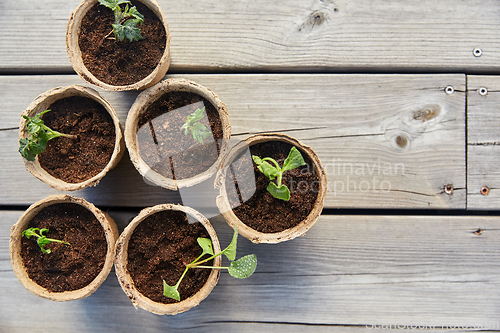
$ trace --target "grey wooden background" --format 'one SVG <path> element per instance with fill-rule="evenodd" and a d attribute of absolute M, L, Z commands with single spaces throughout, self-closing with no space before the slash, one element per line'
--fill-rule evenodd
<path fill-rule="evenodd" d="M 8 252 L 9 229 L 28 206 L 55 191 L 28 174 L 17 151 L 19 115 L 36 96 L 56 86 L 84 83 L 71 69 L 64 44 L 67 20 L 80 1 L 49 0 L 44 2 L 0 0 L 0 94 L 2 102 L 0 117 L 0 332 L 161 332 L 182 329 L 199 332 L 227 331 L 318 332 L 337 330 L 363 332 L 377 327 L 396 328 L 426 327 L 430 331 L 448 329 L 456 331 L 485 330 L 500 331 L 500 263 L 499 252 L 500 208 L 499 157 L 500 53 L 500 1 L 389 1 L 305 0 L 235 2 L 226 0 L 190 1 L 159 1 L 172 33 L 172 65 L 167 77 L 186 77 L 214 90 L 227 105 L 235 140 L 260 132 L 281 132 L 296 137 L 314 149 L 324 164 L 330 182 L 323 216 L 304 237 L 278 245 L 255 245 L 240 237 L 240 254 L 256 252 L 259 262 L 256 274 L 247 280 L 233 280 L 224 273 L 211 295 L 197 307 L 177 316 L 157 316 L 134 308 L 120 288 L 113 271 L 96 293 L 81 301 L 57 303 L 38 298 L 25 290 L 13 275 Z M 181 194 L 146 184 L 125 155 L 118 167 L 110 172 L 97 187 L 70 193 L 86 199 L 110 212 L 122 230 L 141 208 L 165 202 L 180 202 Z M 117 111 L 122 125 L 138 92 L 112 93 L 99 90 Z M 222 244 L 229 242 L 231 231 L 220 215 L 211 218 Z M 190 194 L 203 210 L 213 207 L 213 192 L 195 191 Z M 490 191 L 486 197 L 479 192 L 486 185 Z"/>

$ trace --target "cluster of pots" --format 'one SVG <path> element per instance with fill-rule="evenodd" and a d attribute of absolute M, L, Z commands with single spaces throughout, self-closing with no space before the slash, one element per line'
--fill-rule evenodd
<path fill-rule="evenodd" d="M 107 172 L 118 164 L 126 148 L 134 166 L 140 174 L 155 184 L 171 190 L 192 186 L 205 181 L 215 175 L 215 186 L 220 189 L 220 194 L 214 201 L 226 221 L 233 229 L 237 226 L 239 234 L 255 243 L 277 243 L 293 239 L 304 234 L 316 221 L 321 213 L 327 185 L 325 173 L 318 157 L 311 149 L 297 140 L 286 135 L 275 133 L 251 136 L 229 148 L 231 128 L 226 106 L 213 91 L 189 80 L 181 79 L 163 79 L 168 69 L 170 61 L 169 47 L 170 35 L 163 13 L 155 0 L 139 0 L 155 13 L 164 26 L 166 32 L 165 49 L 157 67 L 146 77 L 138 82 L 126 85 L 111 85 L 96 78 L 84 65 L 78 43 L 81 22 L 87 11 L 97 4 L 97 0 L 84 0 L 71 16 L 66 36 L 68 53 L 75 71 L 87 82 L 103 89 L 117 91 L 145 89 L 138 96 L 128 113 L 124 135 L 113 107 L 94 89 L 77 85 L 55 88 L 38 96 L 23 113 L 23 116 L 32 117 L 48 109 L 55 102 L 64 98 L 76 96 L 90 99 L 102 105 L 111 118 L 114 129 L 114 148 L 110 154 L 109 162 L 97 173 L 89 178 L 78 182 L 60 179 L 47 171 L 41 164 L 38 157 L 33 161 L 23 160 L 28 171 L 39 180 L 60 191 L 73 191 L 97 185 Z M 169 304 L 153 301 L 138 291 L 128 269 L 129 262 L 128 255 L 130 240 L 135 230 L 147 217 L 163 211 L 174 211 L 181 212 L 204 227 L 211 239 L 215 249 L 220 249 L 216 233 L 207 218 L 192 208 L 180 205 L 164 204 L 144 209 L 129 223 L 120 236 L 113 218 L 85 200 L 64 194 L 50 196 L 30 206 L 11 229 L 10 250 L 14 271 L 19 280 L 28 290 L 41 297 L 56 301 L 66 301 L 80 299 L 88 296 L 96 290 L 106 278 L 114 264 L 118 279 L 124 291 L 136 307 L 140 307 L 156 314 L 174 314 L 188 310 L 207 297 L 218 281 L 220 270 L 213 268 L 203 287 L 189 298 Z M 232 170 L 232 163 L 253 146 L 267 142 L 280 142 L 297 148 L 308 160 L 318 179 L 317 196 L 309 213 L 292 227 L 273 232 L 267 232 L 251 226 L 236 215 L 227 188 L 232 182 L 227 180 Z M 22 255 L 22 232 L 27 229 L 34 217 L 45 208 L 62 203 L 75 204 L 87 209 L 96 218 L 103 230 L 106 243 L 106 250 L 101 270 L 89 284 L 76 290 L 53 292 L 33 280 L 27 272 Z M 217 145 L 217 157 L 212 165 L 201 172 L 184 178 L 173 175 L 168 176 L 152 168 L 150 163 L 144 159 L 140 152 L 138 135 L 146 110 L 164 95 L 181 92 L 197 95 L 216 110 L 222 130 Z M 26 119 L 21 118 L 19 138 L 27 138 Z M 40 252 L 39 256 L 48 256 Z"/>

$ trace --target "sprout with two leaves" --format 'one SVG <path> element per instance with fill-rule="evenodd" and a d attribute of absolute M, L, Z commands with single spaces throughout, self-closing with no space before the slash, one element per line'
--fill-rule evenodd
<path fill-rule="evenodd" d="M 52 242 L 54 242 L 61 243 L 67 245 L 71 245 L 70 243 L 59 240 L 48 238 L 42 233 L 45 233 L 49 231 L 49 229 L 43 228 L 42 229 L 36 228 L 30 228 L 25 230 L 24 230 L 21 235 L 26 238 L 29 239 L 34 235 L 37 239 L 37 243 L 39 246 L 42 252 L 47 254 L 51 253 L 51 249 L 47 249 L 44 247 Z M 36 233 L 39 232 L 39 234 Z"/>
<path fill-rule="evenodd" d="M 126 38 L 131 41 L 137 41 L 142 39 L 141 31 L 138 25 L 142 25 L 144 21 L 144 16 L 138 12 L 135 6 L 131 7 L 128 6 L 132 3 L 128 0 L 99 0 L 99 3 L 113 10 L 115 20 L 113 25 L 112 23 L 113 30 L 104 37 L 107 38 L 114 32 L 115 37 L 122 41 Z M 119 6 L 123 4 L 127 4 L 124 9 Z"/>
<path fill-rule="evenodd" d="M 42 115 L 50 111 L 50 109 L 37 114 L 32 118 L 25 115 L 22 116 L 27 120 L 26 125 L 26 130 L 29 135 L 27 138 L 23 138 L 19 140 L 20 146 L 19 151 L 21 155 L 29 161 L 34 161 L 37 155 L 43 153 L 49 140 L 62 136 L 74 139 L 78 136 L 58 132 L 53 130 L 46 126 L 41 118 Z"/>
<path fill-rule="evenodd" d="M 288 201 L 290 200 L 290 192 L 288 187 L 284 184 L 282 184 L 282 177 L 284 172 L 302 166 L 306 164 L 301 154 L 296 147 L 292 147 L 287 158 L 284 162 L 282 167 L 280 167 L 277 161 L 269 157 L 261 158 L 252 154 L 252 160 L 256 163 L 258 170 L 271 180 L 271 181 L 267 187 L 267 191 L 274 197 L 281 200 Z M 272 182 L 276 177 L 277 183 Z M 272 165 L 266 161 L 272 162 Z"/>
<path fill-rule="evenodd" d="M 199 122 L 204 116 L 205 111 L 205 107 L 202 108 L 199 108 L 193 113 L 187 116 L 186 123 L 180 128 L 185 131 L 185 135 L 192 134 L 194 140 L 199 141 L 197 142 L 203 143 L 204 139 L 209 138 L 212 132 L 208 131 L 205 125 Z"/>
<path fill-rule="evenodd" d="M 237 238 L 238 236 L 237 226 L 235 225 L 233 237 L 231 243 L 222 251 L 216 254 L 214 252 L 211 240 L 207 238 L 198 238 L 197 241 L 202 250 L 201 254 L 197 259 L 186 265 L 185 269 L 178 281 L 174 286 L 169 286 L 163 279 L 163 284 L 164 296 L 180 301 L 180 295 L 178 291 L 178 288 L 189 269 L 193 268 L 220 269 L 227 269 L 229 274 L 235 278 L 242 279 L 249 277 L 254 273 L 257 265 L 257 259 L 255 254 L 247 255 L 237 260 L 236 259 Z M 224 267 L 204 266 L 203 264 L 213 259 L 223 254 L 231 261 L 229 267 Z M 204 255 L 209 255 L 209 257 L 202 260 Z"/>

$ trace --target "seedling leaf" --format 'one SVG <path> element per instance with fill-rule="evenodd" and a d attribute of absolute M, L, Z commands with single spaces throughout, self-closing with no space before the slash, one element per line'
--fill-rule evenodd
<path fill-rule="evenodd" d="M 163 292 L 164 296 L 180 301 L 180 295 L 178 291 L 178 285 L 173 286 L 169 286 L 163 279 Z"/>
<path fill-rule="evenodd" d="M 256 163 L 257 165 L 258 170 L 260 171 L 267 177 L 271 180 L 274 180 L 276 177 L 280 172 L 280 170 L 273 166 L 269 163 L 265 161 L 260 160 L 260 163 Z"/>
<path fill-rule="evenodd" d="M 37 236 L 36 232 L 40 230 L 39 228 L 31 228 L 24 230 L 21 235 L 23 236 L 21 237 L 27 237 L 25 238 L 29 239 L 33 236 Z"/>
<path fill-rule="evenodd" d="M 238 231 L 237 225 L 235 225 L 233 236 L 231 243 L 229 244 L 227 248 L 222 251 L 227 258 L 232 261 L 235 260 L 236 256 L 237 243 Z"/>
<path fill-rule="evenodd" d="M 284 162 L 282 170 L 283 172 L 288 170 L 292 170 L 298 167 L 306 164 L 301 154 L 295 146 L 293 147 L 292 147 L 289 153 L 289 154 Z"/>
<path fill-rule="evenodd" d="M 39 246 L 42 252 L 47 254 L 51 253 L 51 250 L 49 249 L 45 249 L 45 245 L 47 245 L 51 243 L 51 241 L 50 240 L 45 237 L 47 236 L 41 236 L 41 237 L 37 239 L 37 243 Z"/>
<path fill-rule="evenodd" d="M 290 192 L 288 188 L 285 184 L 280 184 L 282 185 L 278 187 L 274 182 L 270 182 L 268 186 L 267 187 L 268 192 L 274 197 L 281 200 L 288 201 L 290 200 Z"/>
<path fill-rule="evenodd" d="M 115 11 L 117 7 L 121 4 L 128 4 L 132 3 L 128 0 L 99 0 L 99 3 Z"/>
<path fill-rule="evenodd" d="M 213 246 L 211 240 L 207 238 L 201 238 L 201 237 L 196 239 L 203 251 L 202 256 L 206 254 L 213 255 L 214 255 Z"/>
<path fill-rule="evenodd" d="M 138 12 L 135 6 L 133 8 L 132 6 L 128 12 L 128 15 L 132 16 L 138 20 L 137 24 L 142 24 L 142 23 L 144 20 L 144 16 Z"/>
<path fill-rule="evenodd" d="M 232 261 L 228 269 L 229 274 L 234 277 L 239 279 L 243 279 L 249 277 L 255 272 L 257 264 L 257 260 L 256 255 L 250 254 L 239 259 L 235 261 Z"/>

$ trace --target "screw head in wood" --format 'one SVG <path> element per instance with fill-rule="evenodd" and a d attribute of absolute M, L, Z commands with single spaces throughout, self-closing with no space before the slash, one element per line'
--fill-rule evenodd
<path fill-rule="evenodd" d="M 473 53 L 474 56 L 477 57 L 481 57 L 482 53 L 482 50 L 479 48 L 474 48 Z"/>
<path fill-rule="evenodd" d="M 447 86 L 445 89 L 445 93 L 450 95 L 454 93 L 454 88 L 450 85 L 451 86 Z"/>
<path fill-rule="evenodd" d="M 454 188 L 453 185 L 449 184 L 447 185 L 445 185 L 444 188 L 444 192 L 449 195 L 452 195 L 453 193 Z"/>
<path fill-rule="evenodd" d="M 487 186 L 483 186 L 480 191 L 480 193 L 484 196 L 488 195 L 490 190 L 489 189 Z"/>

